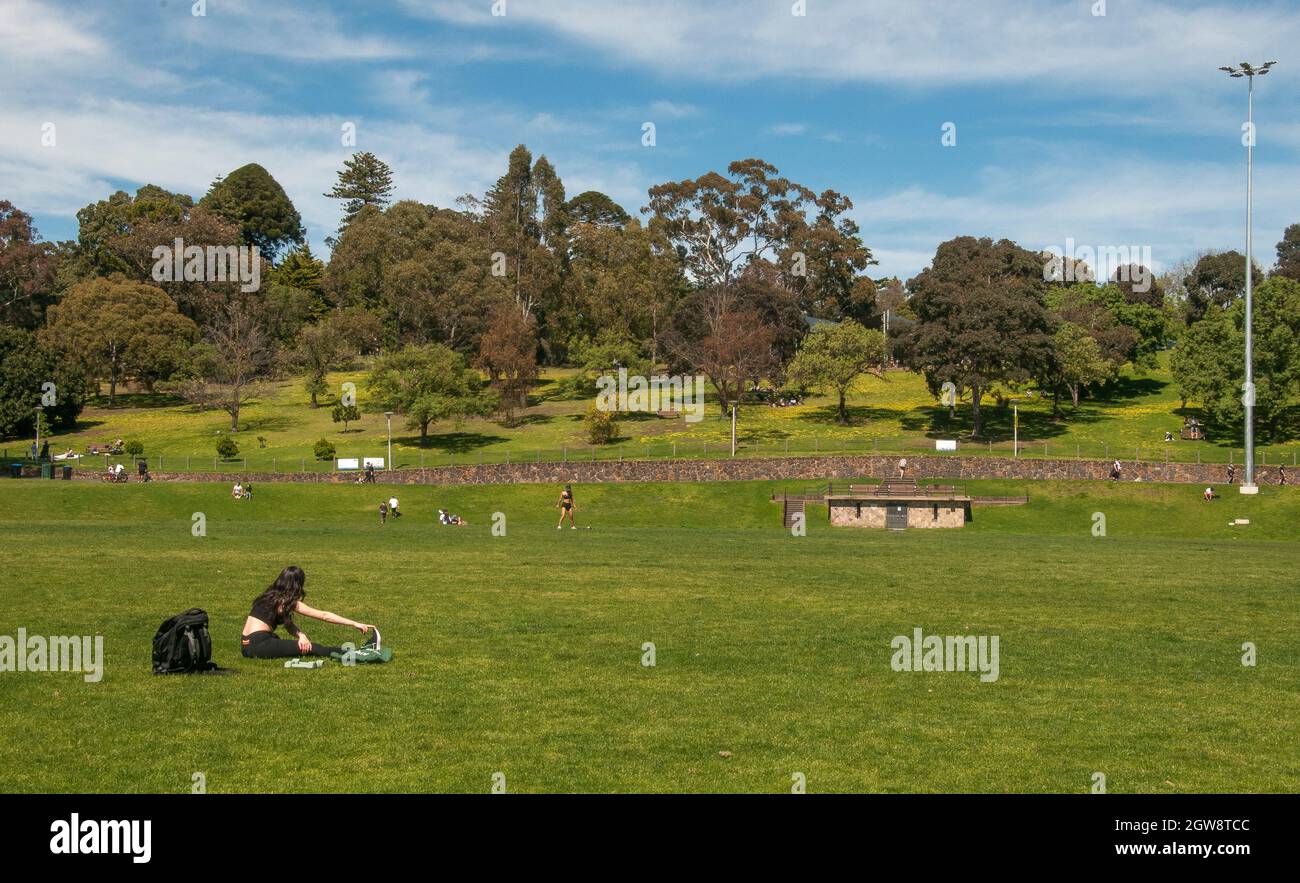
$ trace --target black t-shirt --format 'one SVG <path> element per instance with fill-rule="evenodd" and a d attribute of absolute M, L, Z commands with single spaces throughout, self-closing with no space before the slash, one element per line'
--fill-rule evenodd
<path fill-rule="evenodd" d="M 250 615 L 271 626 L 272 630 L 281 625 L 285 626 L 287 631 L 296 635 L 297 628 L 285 615 L 276 610 L 273 604 L 259 596 L 254 602 Z"/>

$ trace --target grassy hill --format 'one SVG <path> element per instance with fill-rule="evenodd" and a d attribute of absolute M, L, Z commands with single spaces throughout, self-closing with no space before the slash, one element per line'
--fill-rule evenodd
<path fill-rule="evenodd" d="M 1240 440 L 1223 437 L 1210 442 L 1162 441 L 1166 430 L 1178 435 L 1183 414 L 1176 387 L 1163 367 L 1144 376 L 1126 375 L 1102 397 L 1085 400 L 1077 411 L 1066 405 L 1066 419 L 1051 419 L 1051 403 L 1037 396 L 1009 396 L 1001 408 L 993 395 L 985 401 L 986 436 L 975 442 L 969 440 L 969 403 L 960 404 L 954 421 L 934 402 L 919 375 L 901 371 L 863 380 L 850 399 L 851 421 L 847 427 L 836 423 L 833 400 L 814 396 L 800 407 L 782 408 L 754 405 L 741 408 L 738 435 L 741 455 L 877 450 L 892 453 L 916 453 L 934 448 L 934 438 L 958 438 L 965 453 L 1011 454 L 1015 403 L 1024 456 L 1163 459 L 1241 463 Z M 619 441 L 591 450 L 582 419 L 591 400 L 563 396 L 561 380 L 573 372 L 562 370 L 546 371 L 517 426 L 483 418 L 435 426 L 425 447 L 400 416 L 393 420 L 394 459 L 403 466 L 532 459 L 721 456 L 729 453 L 731 423 L 712 399 L 701 423 L 638 414 L 621 421 Z M 339 456 L 386 456 L 387 432 L 383 414 L 369 412 L 346 430 L 331 420 L 332 396 L 322 397 L 322 407 L 313 410 L 298 378 L 275 383 L 272 394 L 245 407 L 237 440 L 240 458 L 216 468 L 270 470 L 331 469 L 333 463 L 314 461 L 312 447 L 322 437 L 334 442 Z M 127 393 L 110 409 L 105 398 L 97 399 L 84 412 L 77 431 L 54 437 L 50 450 L 83 452 L 92 444 L 102 445 L 118 438 L 141 440 L 153 466 L 172 468 L 214 469 L 216 440 L 229 431 L 229 419 L 223 412 L 205 411 L 166 396 Z M 1296 463 L 1300 445 L 1291 441 L 1259 447 L 1268 463 Z M 361 405 L 365 407 L 364 371 L 331 374 L 328 385 L 338 391 L 344 382 L 357 383 Z M 20 454 L 30 442 L 12 440 L 5 445 L 10 456 Z"/>
<path fill-rule="evenodd" d="M 205 773 L 209 791 L 488 791 L 494 771 L 505 772 L 509 791 L 789 791 L 793 772 L 805 773 L 809 791 L 1086 791 L 1099 770 L 1115 792 L 1300 791 L 1300 733 L 1290 724 L 1300 684 L 1300 611 L 1294 577 L 1300 492 L 1286 488 L 1204 504 L 1194 488 L 1156 485 L 967 483 L 973 494 L 1031 493 L 1027 507 L 979 509 L 965 530 L 893 533 L 832 529 L 813 508 L 806 538 L 783 532 L 769 483 L 578 486 L 580 531 L 554 530 L 556 487 L 402 487 L 403 518 L 381 528 L 375 509 L 386 487 L 265 485 L 251 502 L 232 502 L 225 486 L 0 482 L 0 565 L 6 575 L 0 634 L 103 634 L 108 665 L 99 684 L 70 673 L 0 673 L 0 791 L 188 791 L 194 771 Z M 252 599 L 290 562 L 306 569 L 310 603 L 380 625 L 397 658 L 388 665 L 301 671 L 238 657 L 237 639 Z M 239 669 L 229 677 L 157 678 L 149 673 L 149 642 L 160 620 L 193 605 L 209 610 L 218 663 Z M 975 673 L 900 673 L 890 669 L 891 637 L 925 634 L 1000 636 L 1000 679 L 982 684 Z M 307 621 L 316 640 L 341 642 L 357 633 Z M 466 529 L 436 526 L 438 505 L 468 517 Z M 1241 665 L 1242 643 L 1258 646 L 1258 667 Z M 506 515 L 506 537 L 489 532 L 495 511 Z M 207 536 L 190 535 L 194 512 L 205 515 Z M 644 643 L 656 644 L 656 666 L 641 666 Z M 1107 537 L 1092 536 L 1095 512 L 1106 515 Z"/>

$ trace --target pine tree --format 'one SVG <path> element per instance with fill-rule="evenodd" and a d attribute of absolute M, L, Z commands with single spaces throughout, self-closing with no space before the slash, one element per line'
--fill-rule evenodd
<path fill-rule="evenodd" d="M 350 224 L 357 213 L 367 206 L 373 206 L 381 210 L 389 204 L 393 188 L 391 168 L 371 152 L 358 152 L 348 159 L 338 174 L 338 180 L 331 192 L 323 194 L 330 198 L 344 200 L 343 210 L 344 214 L 339 227 L 339 233 Z"/>

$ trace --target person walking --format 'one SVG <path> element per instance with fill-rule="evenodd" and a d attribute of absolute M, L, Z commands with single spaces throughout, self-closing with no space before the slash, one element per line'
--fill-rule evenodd
<path fill-rule="evenodd" d="M 1235 483 L 1235 479 L 1236 469 L 1235 464 L 1230 463 L 1227 468 L 1227 481 L 1230 485 Z"/>
<path fill-rule="evenodd" d="M 388 508 L 391 515 L 395 518 L 397 518 L 401 516 L 398 506 L 400 501 L 394 496 L 389 498 L 388 503 Z"/>
<path fill-rule="evenodd" d="M 387 501 L 382 501 L 379 505 L 379 512 L 382 526 L 386 524 L 388 513 L 388 505 Z"/>
<path fill-rule="evenodd" d="M 905 476 L 908 465 L 907 459 L 905 457 L 900 459 L 898 463 L 899 477 L 901 479 L 905 478 Z"/>
<path fill-rule="evenodd" d="M 569 520 L 571 529 L 576 529 L 576 525 L 574 519 L 574 513 L 576 509 L 571 485 L 566 485 L 560 496 L 557 507 L 561 509 L 561 514 L 557 529 L 562 529 L 566 516 Z"/>
<path fill-rule="evenodd" d="M 1280 464 L 1278 470 L 1279 485 L 1284 486 L 1287 484 L 1287 479 L 1286 468 L 1284 464 Z"/>

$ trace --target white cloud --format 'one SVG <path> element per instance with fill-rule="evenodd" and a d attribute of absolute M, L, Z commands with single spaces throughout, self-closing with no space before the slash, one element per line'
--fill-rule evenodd
<path fill-rule="evenodd" d="M 1053 244 L 1063 249 L 1070 238 L 1079 246 L 1149 248 L 1157 272 L 1203 250 L 1244 249 L 1244 168 L 1197 162 L 1147 162 L 1133 158 L 1079 157 L 1073 163 L 1054 160 L 1031 168 L 986 168 L 971 191 L 957 195 L 912 185 L 867 198 L 850 193 L 856 203 L 852 213 L 881 264 L 872 273 L 909 278 L 929 263 L 939 243 L 961 235 L 1008 238 L 1036 251 Z M 1287 223 L 1295 223 L 1293 194 L 1300 192 L 1300 170 L 1290 165 L 1262 164 L 1256 165 L 1255 256 L 1262 265 L 1271 266 L 1275 259 L 1275 245 Z"/>
<path fill-rule="evenodd" d="M 756 4 L 749 0 L 623 0 L 605 5 L 582 0 L 548 0 L 544 3 L 511 2 L 505 17 L 493 17 L 485 0 L 403 0 L 409 11 L 456 25 L 517 35 L 527 30 L 562 37 L 600 52 L 615 63 L 637 65 L 664 77 L 733 80 L 785 76 L 930 87 L 995 82 L 1040 92 L 1067 85 L 1087 91 L 1110 90 L 1115 97 L 1168 93 L 1208 80 L 1217 65 L 1232 62 L 1246 45 L 1262 61 L 1300 43 L 1300 18 L 1285 4 L 1232 5 L 1222 2 L 1188 4 L 1151 0 L 1138 4 L 1111 3 L 1104 18 L 1091 15 L 1091 3 L 1074 0 L 982 0 L 978 3 L 955 3 L 950 0 L 821 0 L 808 4 L 806 17 L 792 17 L 788 2 Z M 1140 70 L 1133 67 L 1135 55 L 1143 60 Z"/>

